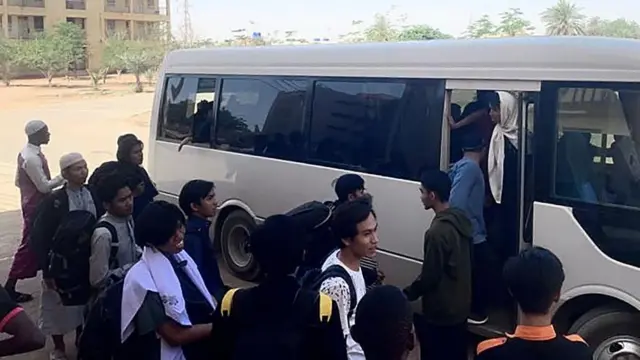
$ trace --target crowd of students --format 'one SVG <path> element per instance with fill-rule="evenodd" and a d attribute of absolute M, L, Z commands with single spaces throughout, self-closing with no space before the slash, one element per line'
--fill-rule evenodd
<path fill-rule="evenodd" d="M 249 246 L 264 276 L 258 286 L 231 290 L 222 280 L 208 229 L 218 207 L 214 183 L 204 180 L 187 181 L 179 195 L 179 206 L 154 199 L 158 193 L 142 165 L 143 143 L 131 133 L 118 138 L 118 160 L 100 165 L 88 181 L 88 165 L 80 153 L 69 153 L 60 159 L 61 175 L 52 179 L 41 148 L 50 138 L 48 127 L 41 121 L 30 121 L 24 129 L 29 142 L 19 154 L 16 184 L 20 188 L 24 226 L 23 237 L 4 289 L 0 294 L 0 330 L 14 336 L 0 342 L 0 356 L 43 348 L 45 335 L 53 338 L 52 360 L 67 359 L 63 335 L 76 331 L 80 360 L 123 359 L 299 359 L 406 360 L 418 341 L 422 359 L 467 359 L 467 323 L 487 321 L 473 316 L 474 304 L 482 315 L 486 292 L 478 282 L 486 235 L 482 213 L 486 191 L 481 166 L 486 144 L 481 138 L 466 137 L 462 144 L 464 154 L 449 174 L 436 170 L 423 171 L 417 196 L 426 209 L 436 214 L 424 237 L 424 259 L 421 273 L 403 290 L 382 283 L 384 276 L 373 261 L 378 247 L 378 222 L 371 195 L 366 192 L 364 179 L 354 173 L 341 176 L 334 185 L 338 199 L 332 206 L 328 241 L 331 249 L 318 268 L 302 268 L 309 256 L 304 228 L 294 216 L 283 214 L 270 216 L 250 235 Z M 558 301 L 564 277 L 561 261 L 546 249 L 533 247 L 508 260 L 503 271 L 503 280 L 522 313 L 520 324 L 512 335 L 478 344 L 477 359 L 588 359 L 592 354 L 579 335 L 558 336 L 551 325 L 552 307 Z M 16 291 L 16 281 L 35 277 L 40 269 L 43 275 L 39 331 L 16 303 L 30 301 L 33 296 Z M 422 313 L 414 315 L 409 302 L 422 300 Z"/>

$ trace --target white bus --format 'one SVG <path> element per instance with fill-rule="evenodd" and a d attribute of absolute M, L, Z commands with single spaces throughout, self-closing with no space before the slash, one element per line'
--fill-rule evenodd
<path fill-rule="evenodd" d="M 640 354 L 640 158 L 640 41 L 602 38 L 528 37 L 478 40 L 456 40 L 369 44 L 351 44 L 181 50 L 170 53 L 165 59 L 155 97 L 149 145 L 151 174 L 162 194 L 175 199 L 184 183 L 196 177 L 215 181 L 221 209 L 212 229 L 215 243 L 231 272 L 243 279 L 256 279 L 260 273 L 246 246 L 247 235 L 264 217 L 284 212 L 309 200 L 331 200 L 334 196 L 331 182 L 343 173 L 354 172 L 364 176 L 379 218 L 381 240 L 378 261 L 390 284 L 404 287 L 419 273 L 424 232 L 434 214 L 421 208 L 417 178 L 424 167 L 448 169 L 450 162 L 448 114 L 453 103 L 463 107 L 472 100 L 477 90 L 510 91 L 521 101 L 519 163 L 516 169 L 518 234 L 507 240 L 513 253 L 532 244 L 547 247 L 560 257 L 567 276 L 554 322 L 560 331 L 579 332 L 596 351 L 596 360 L 625 353 Z M 505 331 L 513 328 L 516 311 L 502 307 L 480 331 Z M 189 136 L 193 139 L 179 151 L 179 144 Z"/>

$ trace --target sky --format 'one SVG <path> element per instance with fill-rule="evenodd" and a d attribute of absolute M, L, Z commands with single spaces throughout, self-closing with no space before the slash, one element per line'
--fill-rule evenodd
<path fill-rule="evenodd" d="M 232 29 L 245 29 L 250 32 L 260 32 L 264 35 L 278 32 L 281 36 L 286 31 L 296 31 L 299 37 L 310 39 L 318 37 L 336 38 L 352 29 L 351 23 L 355 20 L 370 21 L 376 13 L 386 13 L 394 7 L 392 14 L 398 16 L 406 14 L 406 24 L 427 24 L 444 32 L 457 36 L 461 35 L 469 23 L 488 13 L 497 22 L 499 13 L 511 7 L 520 8 L 536 28 L 536 33 L 544 33 L 544 28 L 539 19 L 539 14 L 547 8 L 555 4 L 556 0 L 400 0 L 247 0 L 235 1 L 203 0 L 188 0 L 192 25 L 195 35 L 199 37 L 219 40 L 229 38 Z M 612 19 L 623 17 L 640 22 L 640 2 L 636 0 L 573 0 L 586 15 Z M 184 17 L 184 0 L 171 0 L 172 23 L 175 33 L 179 36 Z"/>

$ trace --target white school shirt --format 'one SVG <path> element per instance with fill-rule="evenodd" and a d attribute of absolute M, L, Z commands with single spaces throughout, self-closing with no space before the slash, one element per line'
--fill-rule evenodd
<path fill-rule="evenodd" d="M 351 299 L 348 284 L 341 278 L 336 277 L 327 279 L 321 284 L 320 291 L 328 295 L 337 303 L 338 307 L 343 334 L 345 336 L 348 356 L 350 360 L 365 360 L 364 352 L 359 344 L 354 341 L 350 333 L 350 329 L 355 323 L 355 308 L 352 316 L 348 319 Z M 354 271 L 349 268 L 338 259 L 339 250 L 337 250 L 327 258 L 322 266 L 323 271 L 329 267 L 335 265 L 342 266 L 350 276 L 356 291 L 357 302 L 359 302 L 366 293 L 366 285 L 361 269 Z"/>

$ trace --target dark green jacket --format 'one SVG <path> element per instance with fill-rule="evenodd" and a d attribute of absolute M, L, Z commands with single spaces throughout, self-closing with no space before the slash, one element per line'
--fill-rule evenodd
<path fill-rule="evenodd" d="M 450 208 L 437 214 L 426 232 L 424 238 L 424 258 L 421 275 L 408 287 L 404 290 L 410 302 L 422 297 L 422 310 L 426 321 L 435 325 L 453 325 L 465 322 L 470 312 L 471 296 L 471 249 L 473 230 L 472 224 L 461 209 Z"/>

